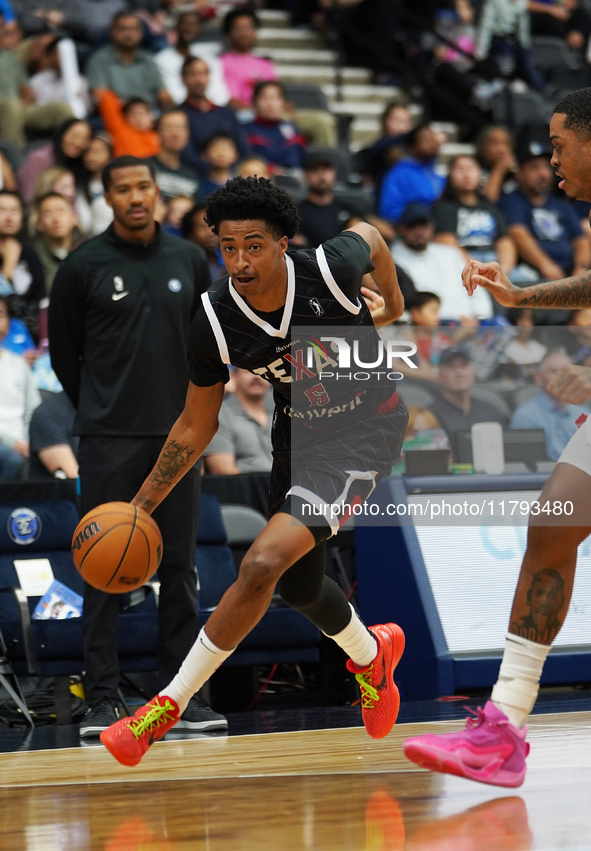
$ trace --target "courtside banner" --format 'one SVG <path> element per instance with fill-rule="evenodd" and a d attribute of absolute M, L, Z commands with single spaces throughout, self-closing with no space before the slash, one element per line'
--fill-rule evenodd
<path fill-rule="evenodd" d="M 307 525 L 330 525 L 333 534 L 352 517 L 363 525 L 462 526 L 526 526 L 533 514 L 540 525 L 581 525 L 582 497 L 576 490 L 546 498 L 544 487 L 559 458 L 591 474 L 591 430 L 588 422 L 589 402 L 571 402 L 559 382 L 576 368 L 591 366 L 591 326 L 535 326 L 530 322 L 514 326 L 501 317 L 486 326 L 465 318 L 462 324 L 436 326 L 396 325 L 377 330 L 372 326 L 292 326 L 291 336 L 277 345 L 277 359 L 265 369 L 285 386 L 285 393 L 276 393 L 275 446 L 277 461 L 283 458 L 291 495 L 298 498 L 298 512 L 305 512 Z M 398 476 L 405 496 L 387 501 L 375 488 L 383 480 Z"/>

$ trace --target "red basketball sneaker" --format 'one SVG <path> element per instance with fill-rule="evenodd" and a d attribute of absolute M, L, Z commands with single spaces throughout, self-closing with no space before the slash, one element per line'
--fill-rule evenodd
<path fill-rule="evenodd" d="M 369 627 L 378 644 L 378 655 L 368 667 L 360 669 L 349 659 L 346 664 L 349 671 L 353 673 L 360 686 L 363 723 L 368 733 L 373 738 L 384 738 L 391 730 L 399 713 L 400 695 L 393 679 L 393 673 L 404 651 L 405 639 L 402 629 L 397 624 L 386 624 Z"/>
<path fill-rule="evenodd" d="M 137 710 L 134 716 L 121 719 L 104 730 L 100 736 L 100 740 L 115 758 L 125 766 L 134 766 L 138 764 L 148 749 L 154 742 L 158 741 L 176 724 L 180 717 L 179 707 L 173 699 L 165 696 L 157 696 Z"/>

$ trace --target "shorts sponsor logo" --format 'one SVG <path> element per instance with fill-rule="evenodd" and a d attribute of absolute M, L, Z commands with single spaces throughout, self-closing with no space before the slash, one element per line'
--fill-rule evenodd
<path fill-rule="evenodd" d="M 99 532 L 102 531 L 97 521 L 93 521 L 86 526 L 80 531 L 72 543 L 72 550 L 79 550 L 84 542 L 90 539 Z"/>
<path fill-rule="evenodd" d="M 30 509 L 25 507 L 15 508 L 8 518 L 7 528 L 8 534 L 11 540 L 18 545 L 26 546 L 31 544 L 39 538 L 42 530 L 42 525 L 40 517 Z"/>

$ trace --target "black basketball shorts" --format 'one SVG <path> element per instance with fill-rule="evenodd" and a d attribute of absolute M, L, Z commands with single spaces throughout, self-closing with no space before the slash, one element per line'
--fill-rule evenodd
<path fill-rule="evenodd" d="M 374 416 L 335 431 L 311 431 L 302 439 L 301 434 L 294 438 L 290 449 L 274 449 L 270 488 L 269 517 L 280 511 L 289 513 L 310 528 L 318 542 L 336 534 L 343 523 L 349 518 L 354 506 L 363 504 L 380 481 L 390 475 L 392 467 L 399 459 L 409 416 L 401 400 L 392 413 Z"/>

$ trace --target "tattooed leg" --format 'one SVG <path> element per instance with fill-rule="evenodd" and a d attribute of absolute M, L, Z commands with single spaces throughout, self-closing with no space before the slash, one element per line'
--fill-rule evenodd
<path fill-rule="evenodd" d="M 591 513 L 591 477 L 571 464 L 559 463 L 547 483 L 539 500 L 540 504 L 570 501 L 573 505 L 573 514 L 569 517 L 541 514 L 530 516 L 527 547 L 516 592 L 498 681 L 493 688 L 492 700 L 516 727 L 523 726 L 536 701 L 543 667 L 551 645 L 563 624 L 572 594 L 576 565 L 577 547 L 591 532 L 589 521 Z"/>
<path fill-rule="evenodd" d="M 591 477 L 579 469 L 568 464 L 559 463 L 544 488 L 539 500 L 540 504 L 571 501 L 573 505 L 573 513 L 570 517 L 541 514 L 530 516 L 527 547 L 511 612 L 509 631 L 513 634 L 540 644 L 550 645 L 563 624 L 572 594 L 578 545 L 591 533 Z"/>

